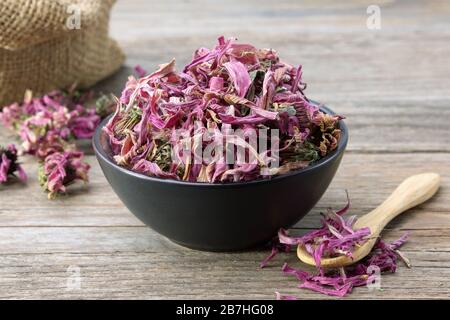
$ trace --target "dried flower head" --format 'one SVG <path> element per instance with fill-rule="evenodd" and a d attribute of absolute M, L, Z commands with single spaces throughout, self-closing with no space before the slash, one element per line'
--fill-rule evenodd
<path fill-rule="evenodd" d="M 112 96 L 102 95 L 95 101 L 95 108 L 86 107 L 93 99 L 94 95 L 93 91 L 82 92 L 75 90 L 75 85 L 65 91 L 53 91 L 41 97 L 33 97 L 32 91 L 27 91 L 22 104 L 16 103 L 4 107 L 0 113 L 0 122 L 6 127 L 16 132 L 22 140 L 22 148 L 23 152 L 31 154 L 44 161 L 40 169 L 39 178 L 41 183 L 49 193 L 50 198 L 61 192 L 65 192 L 65 187 L 76 180 L 87 180 L 88 165 L 82 161 L 83 153 L 72 151 L 76 149 L 75 144 L 75 139 L 87 139 L 91 138 L 102 117 L 106 117 L 112 110 L 115 104 Z M 1 151 L 5 154 L 0 161 L 1 165 L 0 182 L 7 179 L 8 175 L 17 170 L 20 177 L 25 177 L 23 170 L 11 157 L 16 157 L 16 151 Z"/>
<path fill-rule="evenodd" d="M 88 171 L 90 167 L 87 163 L 83 162 L 83 153 L 75 151 L 66 151 L 62 152 L 55 152 L 47 156 L 44 161 L 39 170 L 39 181 L 45 190 L 49 192 L 48 196 L 49 199 L 54 198 L 57 194 L 66 192 L 66 186 L 67 186 L 73 183 L 77 180 L 88 181 Z"/>
<path fill-rule="evenodd" d="M 18 162 L 17 150 L 14 144 L 9 144 L 6 148 L 0 147 L 0 183 L 4 183 L 8 181 L 9 177 L 13 177 L 17 174 L 21 181 L 26 181 L 27 177 L 26 174 Z"/>
<path fill-rule="evenodd" d="M 95 102 L 95 108 L 90 108 L 86 106 L 93 97 L 93 91 L 82 92 L 76 91 L 73 87 L 66 91 L 54 91 L 41 97 L 33 97 L 31 91 L 26 92 L 24 100 L 21 104 L 16 103 L 9 106 L 5 106 L 0 113 L 0 122 L 6 127 L 17 132 L 22 141 L 22 148 L 24 152 L 34 155 L 41 159 L 45 159 L 46 156 L 56 151 L 60 152 L 72 146 L 75 139 L 90 139 L 93 135 L 96 127 L 99 123 L 102 117 L 107 116 L 112 110 L 114 102 L 111 96 L 103 95 Z"/>

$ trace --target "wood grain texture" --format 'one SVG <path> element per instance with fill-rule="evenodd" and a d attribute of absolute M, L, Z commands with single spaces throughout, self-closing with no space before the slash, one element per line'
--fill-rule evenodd
<path fill-rule="evenodd" d="M 368 212 L 380 204 L 395 188 L 401 181 L 411 175 L 424 171 L 423 163 L 427 163 L 426 170 L 438 172 L 442 177 L 442 186 L 433 200 L 410 210 L 404 219 L 401 215 L 389 225 L 411 229 L 426 229 L 447 228 L 450 224 L 450 202 L 450 166 L 449 155 L 445 153 L 435 153 L 431 159 L 429 155 L 420 153 L 381 154 L 377 153 L 369 154 L 347 153 L 335 178 L 324 196 L 310 214 L 296 226 L 304 228 L 313 228 L 319 226 L 319 213 L 329 207 L 339 207 L 345 205 L 345 189 L 349 192 L 352 204 L 350 214 L 360 215 Z M 37 180 L 37 164 L 32 157 L 27 157 L 24 166 L 29 175 L 29 181 L 26 186 L 18 183 L 0 187 L 0 194 L 2 201 L 0 208 L 0 227 L 43 226 L 57 227 L 68 226 L 78 227 L 101 226 L 107 227 L 126 226 L 140 226 L 144 225 L 123 206 L 106 181 L 94 156 L 88 156 L 86 160 L 92 167 L 90 174 L 90 184 L 77 184 L 68 189 L 68 195 L 49 202 L 39 186 Z"/>
<path fill-rule="evenodd" d="M 366 288 L 358 288 L 345 299 L 353 299 L 450 298 L 450 61 L 450 3 L 446 1 L 376 1 L 381 6 L 382 28 L 376 31 L 366 29 L 366 8 L 372 1 L 355 0 L 338 3 L 330 0 L 314 1 L 224 1 L 176 1 L 119 0 L 112 13 L 111 35 L 118 40 L 128 56 L 126 64 L 119 73 L 97 85 L 96 89 L 118 93 L 136 63 L 150 70 L 175 56 L 179 66 L 187 62 L 196 47 L 212 45 L 218 35 L 235 36 L 258 46 L 276 48 L 287 62 L 304 65 L 304 77 L 308 85 L 307 94 L 347 117 L 350 134 L 348 150 L 336 177 L 316 208 L 290 231 L 294 234 L 302 234 L 319 225 L 319 213 L 329 207 L 339 207 L 345 204 L 345 188 L 349 191 L 352 201 L 351 214 L 361 215 L 377 207 L 407 176 L 433 170 L 442 176 L 442 187 L 434 198 L 392 221 L 382 235 L 388 240 L 395 239 L 408 229 L 413 233 L 403 250 L 413 263 L 412 270 L 400 265 L 397 274 L 382 277 L 382 291 L 371 292 Z M 281 274 L 280 267 L 284 261 L 302 267 L 295 254 L 279 256 L 263 271 L 257 265 L 268 252 L 267 247 L 239 253 L 218 253 L 198 252 L 178 246 L 146 227 L 124 207 L 106 182 L 94 157 L 90 154 L 86 159 L 92 166 L 89 184 L 72 186 L 67 196 L 49 202 L 37 183 L 37 164 L 31 157 L 24 157 L 23 162 L 30 179 L 26 185 L 18 183 L 0 187 L 0 298 L 12 299 L 55 298 L 84 299 L 251 298 L 274 299 L 274 290 L 301 298 L 324 299 L 329 297 L 296 288 L 296 281 Z M 80 267 L 81 289 L 68 290 L 67 282 L 71 275 L 70 266 Z M 0 144 L 14 141 L 14 136 L 0 127 Z"/>
<path fill-rule="evenodd" d="M 266 269 L 258 269 L 258 263 L 267 255 L 267 250 L 239 253 L 213 253 L 192 251 L 173 244 L 145 227 L 83 228 L 44 228 L 2 228 L 0 240 L 5 244 L 1 255 L 0 286 L 9 290 L 1 290 L 0 297 L 30 297 L 53 298 L 57 297 L 78 298 L 218 298 L 273 298 L 273 290 L 280 290 L 305 298 L 325 298 L 309 291 L 296 289 L 296 280 L 281 275 L 280 268 L 282 263 L 286 261 L 294 266 L 301 266 L 294 254 L 278 256 Z M 347 299 L 364 298 L 399 298 L 403 297 L 418 298 L 431 295 L 435 298 L 445 298 L 448 292 L 450 270 L 448 266 L 450 259 L 450 234 L 447 229 L 438 235 L 425 231 L 416 231 L 403 251 L 414 261 L 412 270 L 401 266 L 396 274 L 383 276 L 383 292 L 368 292 L 367 288 L 356 289 Z M 66 283 L 71 273 L 66 269 L 71 266 L 79 266 L 83 283 L 81 290 L 66 290 Z M 385 239 L 390 240 L 400 236 L 403 231 L 391 230 L 385 233 Z M 409 293 L 412 288 L 421 288 L 417 292 Z M 13 234 L 15 239 L 8 240 Z"/>

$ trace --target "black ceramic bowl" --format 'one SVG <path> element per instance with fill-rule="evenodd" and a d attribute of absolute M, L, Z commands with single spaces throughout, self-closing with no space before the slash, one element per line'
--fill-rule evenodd
<path fill-rule="evenodd" d="M 108 140 L 102 130 L 107 118 L 97 128 L 93 141 L 94 150 L 101 167 L 110 185 L 129 210 L 143 222 L 164 236 L 181 245 L 196 249 L 212 251 L 228 251 L 246 249 L 268 241 L 274 237 L 280 227 L 288 228 L 296 223 L 312 209 L 326 190 L 334 176 L 342 158 L 348 139 L 348 131 L 344 122 L 340 121 L 342 135 L 337 149 L 321 160 L 302 170 L 291 172 L 281 176 L 276 176 L 269 180 L 262 180 L 240 183 L 215 184 L 184 182 L 156 178 L 133 172 L 115 164 L 112 158 Z M 322 107 L 322 111 L 332 114 L 330 109 Z"/>

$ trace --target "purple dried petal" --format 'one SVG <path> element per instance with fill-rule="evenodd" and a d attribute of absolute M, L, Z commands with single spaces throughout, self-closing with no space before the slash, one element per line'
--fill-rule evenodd
<path fill-rule="evenodd" d="M 298 86 L 301 81 L 302 71 L 302 66 L 300 65 L 297 70 L 296 75 L 293 82 L 291 91 L 295 94 L 298 89 Z"/>
<path fill-rule="evenodd" d="M 282 267 L 282 271 L 284 274 L 293 275 L 299 280 L 302 281 L 306 281 L 312 278 L 314 276 L 309 273 L 305 271 L 298 269 L 296 269 L 289 267 L 287 263 L 284 263 Z"/>
<path fill-rule="evenodd" d="M 224 83 L 224 79 L 220 77 L 211 77 L 211 78 L 209 81 L 209 89 L 212 91 L 220 91 L 223 89 Z"/>
<path fill-rule="evenodd" d="M 144 159 L 142 159 L 136 163 L 133 168 L 135 171 L 146 174 L 152 176 L 158 177 L 169 178 L 177 179 L 176 175 L 172 173 L 167 173 L 162 171 L 156 163 L 153 163 Z"/>
<path fill-rule="evenodd" d="M 279 242 L 282 244 L 290 245 L 294 245 L 303 244 L 304 242 L 303 237 L 292 237 L 288 236 L 288 231 L 282 228 L 281 227 L 278 233 Z"/>
<path fill-rule="evenodd" d="M 407 240 L 410 234 L 410 232 L 405 232 L 400 238 L 390 243 L 389 246 L 392 250 L 395 250 L 401 247 Z"/>
<path fill-rule="evenodd" d="M 8 175 L 10 167 L 11 162 L 6 155 L 6 153 L 4 153 L 1 155 L 0 172 L 0 183 L 3 183 L 7 181 L 8 179 Z"/>
<path fill-rule="evenodd" d="M 274 78 L 274 74 L 272 71 L 268 71 L 265 75 L 264 81 L 263 84 L 263 90 L 262 94 L 261 105 L 260 105 L 262 109 L 266 109 L 269 105 L 272 100 L 275 93 L 276 87 L 276 83 Z"/>
<path fill-rule="evenodd" d="M 19 164 L 17 167 L 18 174 L 21 181 L 24 182 L 27 180 L 27 176 L 25 172 L 21 166 Z"/>
<path fill-rule="evenodd" d="M 236 117 L 231 115 L 221 114 L 219 116 L 222 123 L 230 124 L 235 125 L 239 125 L 250 124 L 254 125 L 264 123 L 267 119 L 264 117 L 252 115 L 243 117 Z"/>
<path fill-rule="evenodd" d="M 279 253 L 279 249 L 275 246 L 273 246 L 272 249 L 271 253 L 260 263 L 260 268 L 262 268 L 266 267 L 269 262 Z"/>
<path fill-rule="evenodd" d="M 251 84 L 251 80 L 248 72 L 246 67 L 242 63 L 238 61 L 230 61 L 232 62 L 225 63 L 224 66 L 227 70 L 233 82 L 237 95 L 243 98 L 247 92 L 247 91 Z"/>
<path fill-rule="evenodd" d="M 72 133 L 77 139 L 90 139 L 93 135 L 97 126 L 100 122 L 100 117 L 96 114 L 94 109 L 88 112 L 83 109 L 81 110 L 73 111 L 70 115 L 71 119 L 68 121 L 67 126 L 68 126 L 67 131 Z"/>
<path fill-rule="evenodd" d="M 11 144 L 4 148 L 0 147 L 0 183 L 7 182 L 10 176 L 16 176 L 16 172 L 18 174 L 19 178 L 24 183 L 27 179 L 26 174 L 18 162 L 18 153 L 15 144 Z"/>
<path fill-rule="evenodd" d="M 316 292 L 331 296 L 335 296 L 342 297 L 349 293 L 352 289 L 352 284 L 348 283 L 340 288 L 341 289 L 328 288 L 318 284 L 312 281 L 306 281 L 298 286 L 301 288 L 309 289 Z"/>
<path fill-rule="evenodd" d="M 346 189 L 347 203 L 344 207 L 337 211 L 336 210 L 336 214 L 340 216 L 346 213 L 349 209 L 351 205 L 350 199 L 349 196 L 348 192 Z"/>
<path fill-rule="evenodd" d="M 134 68 L 134 70 L 138 77 L 141 78 L 147 75 L 147 71 L 140 66 L 141 65 L 136 65 Z"/>

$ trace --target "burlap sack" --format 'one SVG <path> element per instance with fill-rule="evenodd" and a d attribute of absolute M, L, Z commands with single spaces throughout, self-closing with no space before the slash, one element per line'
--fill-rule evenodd
<path fill-rule="evenodd" d="M 25 90 L 30 89 L 38 95 L 55 89 L 68 87 L 75 83 L 82 87 L 88 87 L 116 71 L 124 61 L 124 55 L 115 41 L 109 38 L 108 34 L 109 12 L 115 0 L 0 0 L 0 106 L 16 101 L 22 100 Z M 73 22 L 79 12 L 79 30 Z"/>

